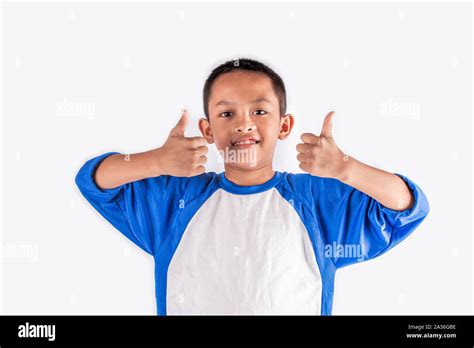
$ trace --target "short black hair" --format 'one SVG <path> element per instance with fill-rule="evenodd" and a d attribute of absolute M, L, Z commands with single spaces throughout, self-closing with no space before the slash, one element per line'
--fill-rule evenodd
<path fill-rule="evenodd" d="M 223 74 L 234 71 L 243 70 L 256 72 L 265 74 L 271 81 L 275 93 L 279 101 L 280 111 L 280 116 L 283 116 L 286 112 L 286 91 L 284 83 L 281 77 L 269 67 L 263 63 L 256 60 L 245 58 L 237 58 L 228 61 L 214 68 L 205 83 L 203 91 L 203 102 L 205 115 L 209 120 L 209 110 L 208 105 L 212 86 L 217 77 Z"/>

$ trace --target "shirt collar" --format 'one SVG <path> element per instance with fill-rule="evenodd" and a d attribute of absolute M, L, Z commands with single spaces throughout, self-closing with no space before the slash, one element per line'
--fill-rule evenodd
<path fill-rule="evenodd" d="M 258 185 L 246 186 L 238 185 L 230 181 L 225 177 L 224 172 L 218 174 L 219 184 L 220 182 L 220 187 L 227 191 L 231 193 L 238 194 L 250 194 L 259 193 L 270 189 L 276 186 L 281 180 L 282 176 L 281 172 L 276 171 L 273 177 L 267 181 L 263 183 Z"/>

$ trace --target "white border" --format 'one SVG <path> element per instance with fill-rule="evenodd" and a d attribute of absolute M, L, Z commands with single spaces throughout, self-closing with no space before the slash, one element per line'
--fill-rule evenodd
<path fill-rule="evenodd" d="M 2 233 L 4 224 L 3 219 L 3 119 L 3 77 L 3 4 L 10 3 L 41 3 L 50 2 L 77 3 L 77 0 L 32 0 L 28 1 L 16 0 L 10 0 L 8 1 L 0 0 L 0 315 L 5 314 L 3 311 L 3 272 L 3 261 L 2 250 L 4 245 Z M 472 163 L 471 192 L 471 206 L 472 210 L 471 217 L 471 252 L 471 258 L 472 272 L 471 276 L 472 288 L 472 296 L 471 311 L 474 315 L 474 256 L 472 252 L 474 251 L 474 203 L 473 199 L 474 195 L 474 162 Z M 257 1 L 249 0 L 190 0 L 186 1 L 177 1 L 182 3 L 245 3 L 249 2 L 268 3 L 282 3 L 291 2 L 288 0 L 261 0 Z M 414 2 L 411 0 L 347 0 L 345 1 L 330 1 L 333 3 L 356 3 L 367 2 L 371 3 L 375 2 L 384 3 L 405 3 Z M 131 3 L 131 0 L 82 0 L 79 2 L 96 3 Z M 471 30 L 472 36 L 474 39 L 474 6 L 471 0 L 457 0 L 456 3 L 471 3 Z M 473 111 L 471 127 L 471 146 L 474 154 L 474 145 L 472 136 L 474 133 L 474 92 L 471 99 L 471 113 Z M 141 0 L 136 3 L 167 3 L 176 1 L 166 0 Z M 424 3 L 450 3 L 446 0 L 417 0 L 417 2 Z M 319 3 L 330 2 L 326 0 L 299 0 L 296 2 L 305 3 Z M 474 91 L 474 86 L 472 82 L 474 79 L 474 73 L 471 66 L 471 91 Z M 474 45 L 471 46 L 472 56 L 474 58 Z"/>
<path fill-rule="evenodd" d="M 474 160 L 471 164 L 472 168 L 471 169 L 471 206 L 472 210 L 471 215 L 471 236 L 472 242 L 471 255 L 472 275 L 471 273 L 472 286 L 471 290 L 472 294 L 472 303 L 471 314 L 474 314 L 474 250 L 474 203 L 473 199 L 474 195 Z M 474 43 L 473 45 L 472 40 L 474 37 L 474 6 L 471 2 L 471 65 L 471 114 L 471 147 L 474 154 L 474 143 L 473 139 L 474 131 L 474 101 L 473 103 L 474 95 L 474 83 L 473 85 L 474 78 L 474 74 L 472 64 L 472 60 L 474 56 Z"/>
<path fill-rule="evenodd" d="M 4 2 L 0 1 L 0 315 L 4 314 L 3 309 L 3 264 L 4 260 L 3 253 L 3 228 L 4 224 L 3 215 L 3 196 L 4 198 L 3 189 L 3 122 L 3 80 L 4 82 L 3 75 L 3 3 Z"/>

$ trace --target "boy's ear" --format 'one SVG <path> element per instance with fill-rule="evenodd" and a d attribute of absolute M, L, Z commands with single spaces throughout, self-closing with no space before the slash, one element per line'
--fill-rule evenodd
<path fill-rule="evenodd" d="M 285 139 L 289 136 L 294 125 L 294 119 L 293 115 L 289 114 L 286 114 L 280 118 L 280 131 L 278 137 L 281 141 Z"/>
<path fill-rule="evenodd" d="M 214 143 L 214 140 L 209 120 L 206 118 L 200 118 L 198 124 L 199 128 L 203 136 L 207 141 L 210 144 Z"/>

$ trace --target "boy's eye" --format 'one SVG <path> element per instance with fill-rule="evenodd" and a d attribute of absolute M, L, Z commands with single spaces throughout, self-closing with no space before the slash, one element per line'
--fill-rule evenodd
<path fill-rule="evenodd" d="M 267 112 L 265 110 L 259 109 L 253 112 L 254 115 L 259 115 L 259 116 L 267 114 Z M 232 112 L 226 111 L 227 112 L 223 112 L 218 116 L 226 118 L 232 116 Z"/>
<path fill-rule="evenodd" d="M 232 112 L 222 112 L 220 115 L 220 117 L 229 117 L 231 113 Z"/>
<path fill-rule="evenodd" d="M 264 110 L 258 109 L 257 111 L 256 109 L 254 113 L 257 113 L 257 115 L 265 115 L 267 112 Z"/>

